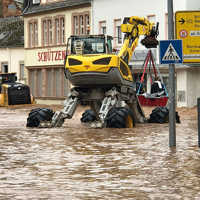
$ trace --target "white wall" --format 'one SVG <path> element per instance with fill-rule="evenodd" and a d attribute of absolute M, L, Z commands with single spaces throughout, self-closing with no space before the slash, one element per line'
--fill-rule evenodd
<path fill-rule="evenodd" d="M 98 34 L 99 26 L 98 22 L 100 21 L 104 21 L 104 19 L 107 23 L 107 34 L 113 35 L 113 26 L 114 28 L 113 20 L 116 19 L 120 18 L 123 20 L 124 17 L 137 16 L 143 17 L 147 17 L 149 15 L 156 15 L 156 21 L 159 22 L 159 35 L 158 39 L 166 39 L 165 36 L 165 27 L 166 23 L 165 16 L 167 13 L 167 0 L 139 0 L 141 1 L 135 0 L 122 0 L 124 1 L 118 0 L 93 0 L 93 32 L 94 34 Z M 188 0 L 174 0 L 174 12 L 178 10 L 185 10 L 186 8 L 186 1 Z"/>
<path fill-rule="evenodd" d="M 177 106 L 180 107 L 186 107 L 187 105 L 187 71 L 184 69 L 180 69 L 182 70 L 177 70 L 177 77 L 176 75 L 177 79 Z"/>
<path fill-rule="evenodd" d="M 192 107 L 196 105 L 197 105 L 197 98 L 200 97 L 200 88 L 199 84 L 200 80 L 200 68 L 198 67 L 197 67 L 192 68 L 188 69 L 187 76 L 187 106 Z"/>
<path fill-rule="evenodd" d="M 19 77 L 20 62 L 23 62 L 24 60 L 24 48 L 1 48 L 0 51 L 0 66 L 3 62 L 7 62 L 8 64 L 8 72 L 17 72 L 17 77 Z"/>
<path fill-rule="evenodd" d="M 186 3 L 188 0 L 173 0 L 173 6 L 174 12 L 182 10 L 187 10 Z M 167 7 L 167 0 L 165 0 L 165 3 Z"/>
<path fill-rule="evenodd" d="M 186 0 L 186 6 L 187 10 L 200 10 L 200 1 L 198 0 Z"/>

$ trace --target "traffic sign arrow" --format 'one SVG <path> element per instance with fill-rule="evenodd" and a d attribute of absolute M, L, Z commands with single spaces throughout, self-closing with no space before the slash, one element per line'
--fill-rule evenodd
<path fill-rule="evenodd" d="M 186 23 L 184 22 L 186 21 L 182 18 L 178 21 L 182 24 Z"/>

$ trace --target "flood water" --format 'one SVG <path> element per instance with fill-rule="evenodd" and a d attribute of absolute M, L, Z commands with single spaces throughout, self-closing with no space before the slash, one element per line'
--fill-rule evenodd
<path fill-rule="evenodd" d="M 169 199 L 171 200 L 182 199 L 187 200 L 196 199 L 200 199 L 200 156 L 197 138 L 197 122 L 195 116 L 182 112 L 181 120 L 181 124 L 177 124 L 176 134 L 177 133 L 176 148 L 169 148 L 169 131 L 168 124 L 141 124 L 132 129 L 91 129 L 82 125 L 79 120 L 80 114 L 76 115 L 74 119 L 66 121 L 63 127 L 50 129 L 26 128 L 26 120 L 29 109 L 12 109 L 0 108 L 0 200 L 30 200 L 40 199 L 61 200 L 65 199 L 74 200 L 116 200 L 126 199 L 146 200 L 150 199 L 157 200 Z"/>

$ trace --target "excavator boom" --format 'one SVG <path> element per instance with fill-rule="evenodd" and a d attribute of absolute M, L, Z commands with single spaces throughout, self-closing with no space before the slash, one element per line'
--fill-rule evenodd
<path fill-rule="evenodd" d="M 128 64 L 129 63 L 133 53 L 138 44 L 139 38 L 140 36 L 144 35 L 145 38 L 143 39 L 141 43 L 147 48 L 156 48 L 158 44 L 158 42 L 156 38 L 158 34 L 158 23 L 156 27 L 155 28 L 154 23 L 152 23 L 147 19 L 143 17 L 142 17 L 133 16 L 129 18 L 125 17 L 123 23 L 121 26 L 121 30 L 124 34 L 125 32 L 124 39 L 124 43 L 118 55 Z"/>

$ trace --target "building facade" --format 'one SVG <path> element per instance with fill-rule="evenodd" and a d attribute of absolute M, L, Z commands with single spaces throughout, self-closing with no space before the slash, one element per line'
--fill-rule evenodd
<path fill-rule="evenodd" d="M 66 1 L 62 0 L 52 1 L 54 0 L 45 0 L 37 1 L 31 0 L 26 3 L 23 15 L 24 16 L 25 38 L 25 66 L 28 71 L 29 83 L 32 93 L 40 104 L 44 101 L 46 103 L 53 103 L 58 102 L 59 98 L 62 101 L 67 95 L 69 91 L 70 85 L 64 76 L 64 61 L 66 54 L 66 45 L 68 37 L 73 34 L 89 34 L 90 30 L 91 22 L 90 18 L 91 14 L 91 4 L 89 0 Z"/>
<path fill-rule="evenodd" d="M 1 0 L 0 3 L 0 16 L 1 18 L 4 17 L 19 16 L 21 15 L 21 7 L 23 3 L 22 0 Z"/>
<path fill-rule="evenodd" d="M 25 0 L 23 16 L 25 25 L 24 26 L 25 58 L 24 58 L 28 76 L 29 84 L 33 94 L 39 102 L 46 100 L 53 102 L 58 99 L 63 100 L 69 90 L 70 85 L 64 76 L 64 62 L 67 38 L 72 34 L 107 34 L 114 37 L 113 46 L 118 51 L 123 43 L 123 34 L 121 33 L 120 26 L 123 21 L 124 17 L 135 16 L 147 17 L 151 22 L 159 22 L 159 33 L 158 40 L 164 40 L 168 39 L 168 24 L 167 1 L 154 0 L 153 1 L 142 0 L 138 2 L 135 0 L 127 0 L 123 1 L 119 0 L 78 0 L 74 1 L 68 0 Z M 176 65 L 176 92 L 177 106 L 183 106 L 190 107 L 196 105 L 196 100 L 200 93 L 198 82 L 200 74 L 198 62 L 195 66 L 191 65 Z M 136 77 L 142 73 L 142 66 L 148 50 L 139 44 L 134 52 L 132 60 L 130 64 Z M 184 10 L 198 10 L 200 6 L 199 0 L 176 0 L 174 3 L 174 12 Z M 159 49 L 152 49 L 152 51 L 163 78 L 166 86 L 168 87 L 168 65 L 159 65 Z M 148 75 L 146 73 L 146 81 L 148 86 Z"/>
<path fill-rule="evenodd" d="M 122 38 L 122 34 L 120 31 L 120 25 L 123 21 L 123 17 L 137 16 L 149 18 L 148 19 L 153 22 L 159 22 L 159 33 L 158 40 L 164 40 L 168 39 L 168 16 L 167 1 L 153 0 L 154 1 L 140 0 L 139 2 L 135 0 L 127 0 L 123 1 L 119 0 L 93 0 L 92 7 L 92 30 L 93 34 L 97 34 L 104 33 L 114 36 L 113 44 L 115 49 L 120 49 L 123 40 Z M 198 83 L 200 79 L 200 63 L 194 66 L 190 65 L 176 65 L 176 92 L 177 106 L 182 107 L 182 106 L 191 107 L 197 105 L 197 99 L 200 95 L 200 87 Z M 146 50 L 140 43 L 134 52 L 132 60 L 130 64 L 132 67 L 134 74 L 142 73 L 141 69 L 146 55 L 148 50 Z M 174 6 L 174 12 L 184 10 L 199 10 L 200 6 L 200 0 L 173 0 Z M 157 50 L 152 49 L 153 54 L 156 59 L 156 63 L 159 68 L 163 78 L 166 86 L 168 87 L 168 65 L 159 65 L 159 51 L 158 47 Z M 147 75 L 147 83 L 148 81 L 148 73 Z"/>
<path fill-rule="evenodd" d="M 2 0 L 0 3 L 0 72 L 3 73 L 11 72 L 15 72 L 17 73 L 18 81 L 25 83 L 26 81 L 26 74 L 24 68 L 24 23 L 23 19 L 20 15 L 22 14 L 21 9 L 23 4 L 21 0 Z"/>

